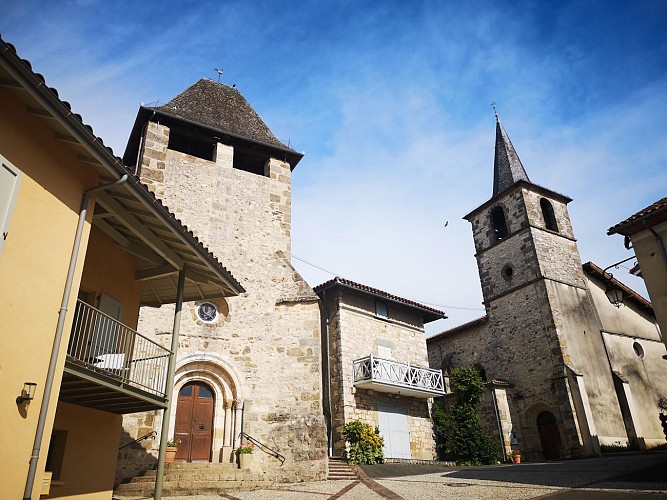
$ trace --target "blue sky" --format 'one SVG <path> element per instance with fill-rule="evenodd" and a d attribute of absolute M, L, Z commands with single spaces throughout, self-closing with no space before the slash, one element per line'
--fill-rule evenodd
<path fill-rule="evenodd" d="M 429 327 L 430 334 L 484 314 L 469 223 L 460 218 L 491 197 L 495 116 L 488 103 L 496 100 L 499 114 L 532 181 L 574 198 L 569 209 L 582 258 L 604 267 L 631 255 L 618 237 L 607 237 L 605 229 L 667 194 L 667 35 L 667 0 L 602 1 L 291 1 L 107 2 L 91 0 L 49 2 L 9 1 L 3 7 L 0 32 L 60 94 L 120 156 L 140 103 L 166 102 L 202 77 L 217 78 L 213 68 L 224 68 L 223 82 L 237 86 L 280 140 L 307 154 L 293 174 L 293 255 L 350 279 L 445 309 L 451 319 Z M 332 276 L 296 259 L 294 265 L 313 286 Z M 643 284 L 620 269 L 614 275 L 644 294 Z"/>

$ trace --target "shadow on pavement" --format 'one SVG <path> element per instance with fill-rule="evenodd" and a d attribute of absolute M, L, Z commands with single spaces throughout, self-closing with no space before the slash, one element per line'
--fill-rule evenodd
<path fill-rule="evenodd" d="M 604 488 L 615 489 L 635 489 L 650 490 L 667 489 L 667 455 L 663 454 L 594 458 L 553 462 L 531 463 L 477 467 L 449 467 L 430 465 L 404 464 L 387 464 L 361 467 L 372 479 L 378 479 L 429 474 L 437 474 L 441 477 L 453 480 L 492 481 L 521 484 L 568 488 L 597 487 L 597 483 L 604 483 Z"/>

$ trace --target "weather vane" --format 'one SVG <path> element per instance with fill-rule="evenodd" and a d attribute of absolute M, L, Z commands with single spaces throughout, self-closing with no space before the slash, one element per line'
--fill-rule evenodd
<path fill-rule="evenodd" d="M 223 70 L 222 69 L 214 68 L 214 70 L 217 74 L 218 72 L 218 82 L 220 82 L 220 78 L 223 72 Z"/>
<path fill-rule="evenodd" d="M 492 101 L 490 104 L 491 107 L 493 108 L 495 116 L 498 117 L 496 106 L 496 101 Z"/>

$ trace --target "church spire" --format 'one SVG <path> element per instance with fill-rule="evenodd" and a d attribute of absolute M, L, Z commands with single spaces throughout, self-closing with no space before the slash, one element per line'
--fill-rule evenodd
<path fill-rule="evenodd" d="M 521 180 L 529 181 L 527 174 L 496 112 L 496 136 L 494 166 L 493 196 L 495 196 L 518 181 Z"/>

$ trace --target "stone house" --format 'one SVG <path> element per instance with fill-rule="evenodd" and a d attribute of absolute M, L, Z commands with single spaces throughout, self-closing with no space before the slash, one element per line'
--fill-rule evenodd
<path fill-rule="evenodd" d="M 643 278 L 656 315 L 657 320 L 662 332 L 667 332 L 667 197 L 656 202 L 609 229 L 608 234 L 622 234 L 625 238 L 625 246 L 634 250 L 638 263 L 638 274 Z M 667 343 L 667 338 L 663 337 L 663 342 Z"/>
<path fill-rule="evenodd" d="M 338 277 L 314 288 L 322 302 L 322 332 L 324 405 L 328 423 L 330 452 L 331 456 L 340 456 L 345 453 L 346 445 L 342 432 L 344 424 L 357 420 L 379 427 L 384 443 L 385 458 L 417 459 L 430 460 L 435 459 L 435 448 L 430 412 L 431 398 L 445 394 L 441 371 L 429 369 L 423 324 L 446 317 L 443 312 L 380 290 Z"/>
<path fill-rule="evenodd" d="M 493 197 L 465 217 L 471 223 L 486 313 L 483 317 L 427 339 L 430 366 L 446 371 L 453 367 L 476 366 L 490 387 L 482 414 L 490 433 L 494 434 L 504 455 L 519 447 L 527 460 L 556 459 L 595 455 L 607 447 L 652 447 L 665 443 L 659 420 L 658 400 L 667 396 L 667 372 L 664 359 L 665 349 L 651 304 L 593 263 L 582 265 L 567 208 L 570 198 L 531 182 L 501 122 L 497 118 Z M 626 299 L 617 307 L 609 301 L 605 292 L 621 289 Z"/>
<path fill-rule="evenodd" d="M 99 499 L 112 497 L 123 414 L 139 411 L 162 411 L 169 405 L 165 373 L 175 360 L 170 350 L 139 335 L 136 330 L 140 306 L 157 303 L 172 304 L 194 299 L 219 300 L 243 292 L 243 288 L 211 253 L 183 226 L 72 110 L 13 47 L 0 38 L 0 223 L 3 235 L 0 245 L 0 314 L 4 334 L 0 338 L 0 368 L 2 375 L 0 413 L 6 445 L 0 452 L 0 486 L 3 498 L 60 498 Z M 172 326 L 165 326 L 163 338 L 172 340 Z"/>
<path fill-rule="evenodd" d="M 175 409 L 168 424 L 169 437 L 180 441 L 177 461 L 231 462 L 244 432 L 285 458 L 284 465 L 271 454 L 256 451 L 254 468 L 272 481 L 318 480 L 326 477 L 326 429 L 322 412 L 320 326 L 318 297 L 290 264 L 291 226 L 291 175 L 302 156 L 279 141 L 236 88 L 203 78 L 161 107 L 140 107 L 123 159 L 127 165 L 135 165 L 142 181 L 174 210 L 178 218 L 193 228 L 210 249 L 226 262 L 233 275 L 239 276 L 245 292 L 236 297 L 212 299 L 202 296 L 185 304 L 181 321 L 174 389 Z M 142 309 L 138 329 L 146 336 L 164 345 L 174 308 L 157 302 Z M 151 466 L 155 452 L 149 440 L 141 449 L 121 454 L 117 479 L 130 477 Z M 127 436 L 136 437 L 161 427 L 161 414 L 145 413 L 126 417 L 123 424 Z"/>

